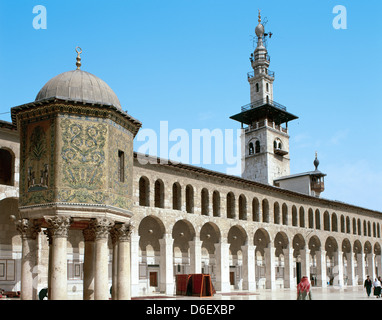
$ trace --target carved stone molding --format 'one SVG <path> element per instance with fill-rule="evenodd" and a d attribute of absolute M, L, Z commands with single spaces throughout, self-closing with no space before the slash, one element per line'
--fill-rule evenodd
<path fill-rule="evenodd" d="M 31 220 L 24 218 L 25 219 L 15 220 L 15 223 L 17 231 L 21 234 L 22 238 L 27 239 L 31 239 L 35 240 L 36 239 L 38 234 L 41 230 L 41 226 L 37 224 L 35 220 Z"/>
<path fill-rule="evenodd" d="M 131 234 L 134 228 L 132 224 L 130 223 L 128 224 L 124 223 L 122 224 L 115 224 L 114 228 L 113 229 L 114 232 L 116 237 L 116 241 L 121 242 L 126 241 L 130 241 Z"/>
<path fill-rule="evenodd" d="M 91 229 L 92 230 L 88 232 L 94 232 L 95 238 L 95 240 L 103 239 L 107 239 L 111 228 L 113 223 L 110 219 L 106 218 L 95 218 L 90 221 L 89 225 L 89 229 Z"/>
<path fill-rule="evenodd" d="M 56 237 L 68 237 L 68 233 L 70 226 L 72 222 L 72 218 L 68 216 L 55 216 L 51 218 L 47 218 L 46 221 L 48 224 L 53 238 Z"/>

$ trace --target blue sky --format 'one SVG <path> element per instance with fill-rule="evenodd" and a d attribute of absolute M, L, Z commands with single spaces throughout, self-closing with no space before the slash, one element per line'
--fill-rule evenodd
<path fill-rule="evenodd" d="M 240 111 L 240 107 L 250 102 L 246 73 L 251 71 L 249 56 L 254 49 L 252 39 L 257 22 L 257 9 L 269 20 L 265 28 L 274 34 L 268 45 L 271 61 L 270 70 L 275 71 L 274 100 L 284 105 L 300 119 L 289 123 L 290 142 L 291 174 L 312 170 L 315 150 L 320 161 L 320 170 L 326 173 L 326 189 L 322 197 L 382 211 L 382 168 L 381 127 L 382 105 L 381 18 L 382 2 L 378 0 L 303 0 L 268 0 L 264 1 L 230 0 L 170 0 L 86 1 L 0 0 L 0 111 L 0 119 L 10 121 L 9 108 L 33 101 L 41 87 L 55 75 L 75 68 L 75 46 L 82 46 L 82 69 L 94 74 L 108 83 L 118 96 L 124 110 L 143 123 L 143 128 L 150 128 L 159 132 L 159 121 L 168 121 L 169 130 L 181 128 L 189 132 L 193 129 L 238 129 L 240 124 L 228 118 Z M 35 16 L 32 11 L 35 5 L 44 5 L 47 10 L 47 30 L 34 30 L 32 23 Z M 344 5 L 347 10 L 347 30 L 336 30 L 331 23 L 336 15 L 332 12 L 335 5 Z M 203 165 L 203 167 L 225 172 L 224 166 Z"/>

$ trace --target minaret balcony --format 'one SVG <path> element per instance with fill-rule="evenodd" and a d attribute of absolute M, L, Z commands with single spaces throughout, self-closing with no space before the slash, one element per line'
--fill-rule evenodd
<path fill-rule="evenodd" d="M 274 153 L 281 156 L 284 156 L 288 154 L 288 152 L 279 148 L 274 148 Z"/>
<path fill-rule="evenodd" d="M 272 78 L 276 77 L 275 76 L 275 72 L 270 70 L 266 69 L 266 73 L 265 74 L 261 73 L 257 73 L 255 76 L 255 72 L 253 71 L 247 73 L 248 80 L 249 79 L 251 79 L 255 77 L 256 76 L 258 76 L 263 75 L 268 76 Z"/>

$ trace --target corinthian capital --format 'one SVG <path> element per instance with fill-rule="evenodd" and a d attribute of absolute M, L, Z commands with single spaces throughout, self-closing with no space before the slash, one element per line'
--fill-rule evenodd
<path fill-rule="evenodd" d="M 130 224 L 122 223 L 124 224 L 116 224 L 113 229 L 116 236 L 116 240 L 119 241 L 130 241 L 130 237 L 133 230 L 133 228 L 132 224 L 128 223 Z"/>
<path fill-rule="evenodd" d="M 102 239 L 107 239 L 109 234 L 109 232 L 112 226 L 112 222 L 110 219 L 106 218 L 95 218 L 90 221 L 89 226 L 89 227 L 95 235 L 95 240 Z"/>
<path fill-rule="evenodd" d="M 53 238 L 54 237 L 68 237 L 68 231 L 72 222 L 72 218 L 68 216 L 55 216 L 53 217 L 45 219 L 49 226 Z"/>
<path fill-rule="evenodd" d="M 15 220 L 14 221 L 17 231 L 21 234 L 22 238 L 29 239 L 36 239 L 38 234 L 41 230 L 40 225 L 36 224 L 35 220 L 30 221 L 29 219 L 23 218 L 25 219 Z"/>

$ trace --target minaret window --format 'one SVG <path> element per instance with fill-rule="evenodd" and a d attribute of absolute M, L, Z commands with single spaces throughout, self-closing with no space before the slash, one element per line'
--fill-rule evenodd
<path fill-rule="evenodd" d="M 120 150 L 118 150 L 118 163 L 119 167 L 118 168 L 119 180 L 120 182 L 124 182 L 125 178 L 124 167 L 125 167 L 124 162 L 125 164 L 125 159 L 124 152 Z"/>
<path fill-rule="evenodd" d="M 255 144 L 255 153 L 260 153 L 260 141 L 256 141 Z"/>
<path fill-rule="evenodd" d="M 256 83 L 256 92 L 259 92 L 259 85 L 260 84 Z"/>
<path fill-rule="evenodd" d="M 270 84 L 266 83 L 266 91 L 269 92 L 269 85 Z"/>
<path fill-rule="evenodd" d="M 254 153 L 254 147 L 252 142 L 250 143 L 249 144 L 249 155 L 253 155 Z"/>

